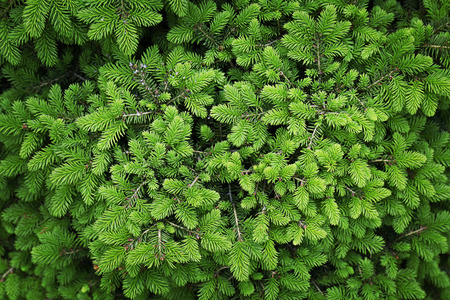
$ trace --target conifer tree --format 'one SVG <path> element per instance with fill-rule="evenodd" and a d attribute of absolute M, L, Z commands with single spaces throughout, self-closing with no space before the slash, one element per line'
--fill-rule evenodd
<path fill-rule="evenodd" d="M 8 299 L 449 299 L 450 165 L 450 4 L 447 0 L 399 1 L 284 0 L 234 1 L 156 0 L 0 0 L 0 197 L 1 201 L 0 298 Z"/>

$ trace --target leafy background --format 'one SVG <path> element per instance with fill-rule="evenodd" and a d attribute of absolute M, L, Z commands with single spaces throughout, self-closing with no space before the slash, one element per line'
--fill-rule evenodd
<path fill-rule="evenodd" d="M 4 0 L 0 2 L 0 142 L 0 196 L 2 200 L 0 295 L 10 299 L 229 299 L 444 299 L 449 297 L 448 261 L 448 233 L 450 228 L 448 167 L 450 163 L 449 138 L 449 1 L 137 1 Z"/>

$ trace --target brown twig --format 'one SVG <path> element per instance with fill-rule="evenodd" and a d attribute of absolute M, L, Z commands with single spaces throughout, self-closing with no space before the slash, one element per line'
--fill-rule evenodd
<path fill-rule="evenodd" d="M 311 137 L 310 140 L 309 144 L 307 148 L 310 149 L 311 149 L 311 147 L 314 137 L 319 126 L 319 123 L 314 129 Z"/>
<path fill-rule="evenodd" d="M 13 269 L 15 268 L 12 267 L 6 271 L 2 276 L 0 280 L 2 282 L 4 281 L 6 276 L 13 273 Z"/>
<path fill-rule="evenodd" d="M 187 186 L 191 188 L 192 186 L 193 188 L 193 186 L 197 181 L 199 178 L 199 176 L 196 176 L 196 177 L 192 183 Z"/>
<path fill-rule="evenodd" d="M 313 279 L 312 282 L 320 293 L 324 296 L 326 296 L 324 294 L 319 287 L 315 282 Z"/>
<path fill-rule="evenodd" d="M 419 229 L 414 231 L 410 231 L 409 233 L 405 234 L 402 235 L 395 240 L 394 241 L 393 243 L 397 242 L 399 240 L 411 235 L 415 234 L 419 234 L 428 228 L 425 226 L 420 226 L 420 228 Z"/>
<path fill-rule="evenodd" d="M 391 76 L 391 75 L 397 71 L 397 70 L 398 69 L 394 70 L 385 75 L 378 80 L 373 83 L 366 88 L 366 90 L 368 90 L 382 81 L 387 77 Z"/>
<path fill-rule="evenodd" d="M 141 116 L 146 115 L 154 113 L 153 111 L 145 112 L 141 112 L 137 111 L 136 113 L 132 114 L 125 114 L 125 113 L 121 116 L 123 117 L 139 116 L 137 117 Z"/>
<path fill-rule="evenodd" d="M 433 48 L 446 49 L 450 49 L 450 46 L 433 45 L 427 45 L 429 44 L 425 45 L 426 47 Z"/>
<path fill-rule="evenodd" d="M 232 185 L 228 184 L 228 188 L 229 192 L 228 194 L 230 199 L 230 201 L 233 207 L 234 216 L 235 218 L 235 222 L 237 230 L 238 237 L 238 241 L 242 241 L 243 240 L 242 237 L 239 226 L 239 223 L 237 213 L 235 205 L 233 201 L 231 190 L 231 186 Z"/>

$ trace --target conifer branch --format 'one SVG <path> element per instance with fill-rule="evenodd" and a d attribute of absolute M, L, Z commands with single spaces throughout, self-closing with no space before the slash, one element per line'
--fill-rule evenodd
<path fill-rule="evenodd" d="M 151 230 L 151 227 L 156 226 L 154 225 L 152 226 L 141 233 L 140 237 L 142 237 L 143 236 Z"/>
<path fill-rule="evenodd" d="M 231 191 L 231 186 L 232 185 L 228 184 L 228 192 L 229 190 L 228 194 L 229 196 L 229 200 L 232 205 L 234 205 L 232 196 Z"/>
<path fill-rule="evenodd" d="M 125 23 L 127 21 L 125 21 L 128 17 L 129 13 L 126 11 L 124 1 L 122 0 L 120 2 L 121 4 L 120 8 L 119 8 L 121 16 Z"/>

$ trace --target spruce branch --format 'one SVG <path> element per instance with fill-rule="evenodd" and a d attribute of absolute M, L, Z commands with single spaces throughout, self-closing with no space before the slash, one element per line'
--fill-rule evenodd
<path fill-rule="evenodd" d="M 231 33 L 236 32 L 236 29 L 233 27 L 231 27 L 228 32 L 223 38 L 222 43 L 223 44 L 231 34 Z"/>
<path fill-rule="evenodd" d="M 134 190 L 134 193 L 131 198 L 137 198 L 137 195 L 139 191 L 142 187 L 144 185 L 148 182 L 146 181 L 145 181 L 141 183 L 138 188 Z"/>
<path fill-rule="evenodd" d="M 231 204 L 234 205 L 232 196 L 231 191 L 231 186 L 232 185 L 228 184 L 228 189 L 229 193 L 228 191 L 229 199 Z"/>

